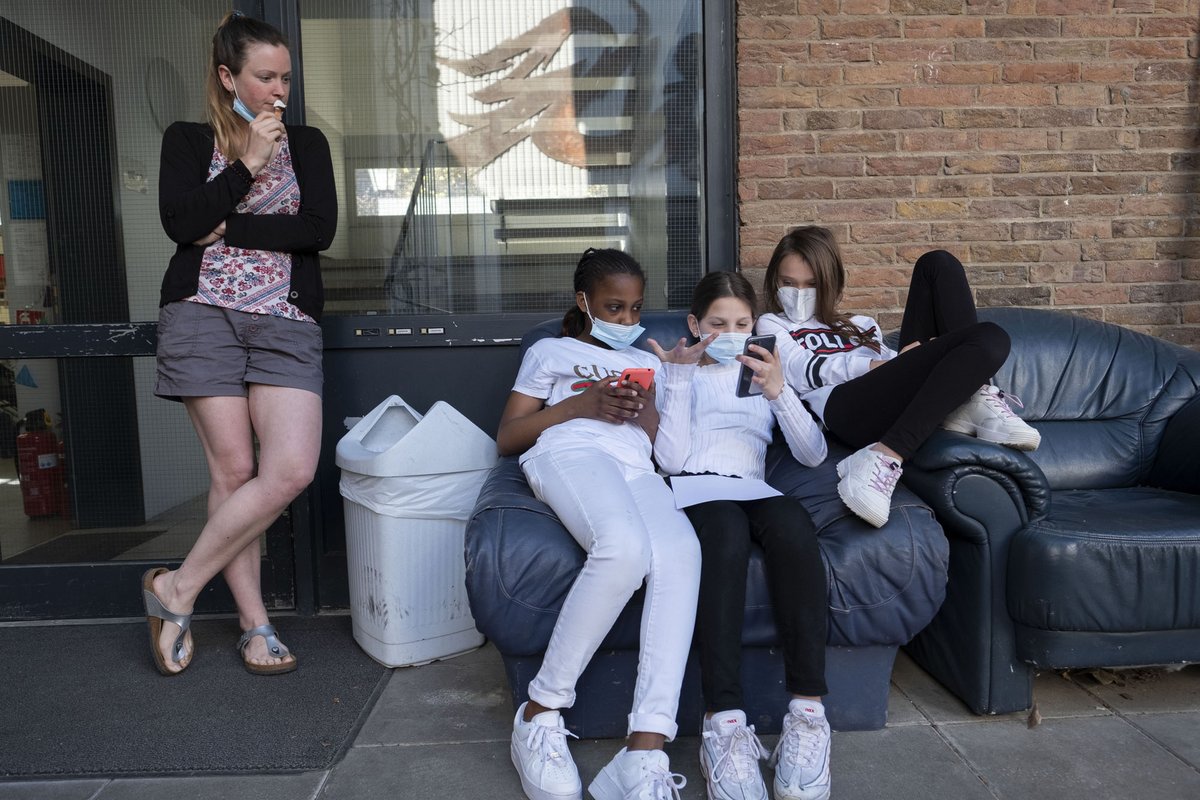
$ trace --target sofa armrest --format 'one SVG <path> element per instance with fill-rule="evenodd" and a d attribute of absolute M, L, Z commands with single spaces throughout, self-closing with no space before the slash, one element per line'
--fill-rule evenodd
<path fill-rule="evenodd" d="M 1200 394 L 1197 394 L 1172 417 L 1165 430 L 1147 481 L 1156 487 L 1193 494 L 1200 494 Z"/>
<path fill-rule="evenodd" d="M 949 532 L 981 542 L 987 541 L 986 520 L 979 517 L 987 508 L 974 508 L 969 499 L 959 493 L 959 482 L 969 476 L 982 476 L 990 479 L 1009 497 L 1022 523 L 1045 516 L 1049 511 L 1051 491 L 1045 476 L 1037 465 L 1024 453 L 1007 447 L 949 431 L 939 430 L 904 464 L 904 482 L 933 509 Z"/>

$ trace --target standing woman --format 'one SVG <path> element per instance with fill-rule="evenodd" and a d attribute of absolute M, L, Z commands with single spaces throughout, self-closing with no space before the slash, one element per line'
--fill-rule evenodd
<path fill-rule="evenodd" d="M 221 572 L 236 601 L 243 635 L 237 645 L 247 671 L 272 675 L 296 669 L 296 661 L 270 624 L 261 593 L 259 536 L 312 480 L 321 446 L 322 338 L 317 322 L 324 302 L 317 253 L 329 247 L 336 228 L 337 205 L 329 147 L 321 131 L 303 126 L 285 126 L 279 118 L 290 90 L 291 60 L 286 40 L 275 27 L 236 12 L 224 19 L 214 36 L 207 80 L 207 124 L 176 122 L 164 133 L 160 167 L 160 215 L 166 233 L 177 245 L 162 284 L 155 395 L 183 402 L 204 448 L 211 478 L 207 522 L 179 569 L 152 568 L 142 578 L 153 660 L 161 673 L 174 676 L 190 665 L 195 653 L 189 625 L 196 597 Z"/>

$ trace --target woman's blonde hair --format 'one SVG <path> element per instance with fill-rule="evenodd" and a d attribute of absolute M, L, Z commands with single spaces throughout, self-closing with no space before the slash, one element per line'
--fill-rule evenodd
<path fill-rule="evenodd" d="M 779 314 L 784 312 L 777 298 L 780 281 L 779 270 L 782 262 L 788 255 L 795 255 L 804 260 L 813 271 L 817 296 L 816 317 L 833 331 L 843 335 L 853 343 L 880 352 L 879 343 L 851 322 L 850 316 L 837 310 L 846 282 L 846 274 L 838 244 L 830 229 L 818 226 L 803 226 L 792 229 L 779 241 L 769 261 L 764 281 L 763 300 L 767 311 Z"/>
<path fill-rule="evenodd" d="M 251 45 L 260 44 L 289 47 L 283 34 L 272 25 L 234 11 L 223 19 L 213 37 L 206 84 L 206 120 L 213 129 L 217 147 L 231 163 L 242 155 L 243 133 L 238 116 L 232 109 L 234 95 L 222 85 L 218 67 L 225 65 L 233 76 L 239 75 L 245 63 Z"/>

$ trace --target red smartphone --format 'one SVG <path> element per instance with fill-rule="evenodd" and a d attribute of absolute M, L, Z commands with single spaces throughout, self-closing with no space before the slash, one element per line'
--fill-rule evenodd
<path fill-rule="evenodd" d="M 626 368 L 622 372 L 619 378 L 619 383 L 624 383 L 629 382 L 638 384 L 645 390 L 649 390 L 653 382 L 654 372 L 653 368 Z"/>

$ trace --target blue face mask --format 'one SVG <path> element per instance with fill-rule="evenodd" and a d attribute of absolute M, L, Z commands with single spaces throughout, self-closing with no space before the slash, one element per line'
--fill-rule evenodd
<path fill-rule="evenodd" d="M 707 346 L 705 353 L 721 364 L 731 363 L 738 355 L 743 353 L 746 342 L 750 335 L 749 333 L 724 332 L 718 335 L 716 339 Z"/>
<path fill-rule="evenodd" d="M 232 105 L 232 110 L 248 122 L 253 122 L 257 116 L 243 103 L 237 93 L 235 83 L 232 89 L 235 99 Z M 231 82 L 232 84 L 232 75 Z"/>
<path fill-rule="evenodd" d="M 644 327 L 638 324 L 632 325 L 625 325 L 598 320 L 591 314 L 585 293 L 584 300 L 588 315 L 592 323 L 591 336 L 615 350 L 622 350 L 630 346 L 645 331 Z"/>

